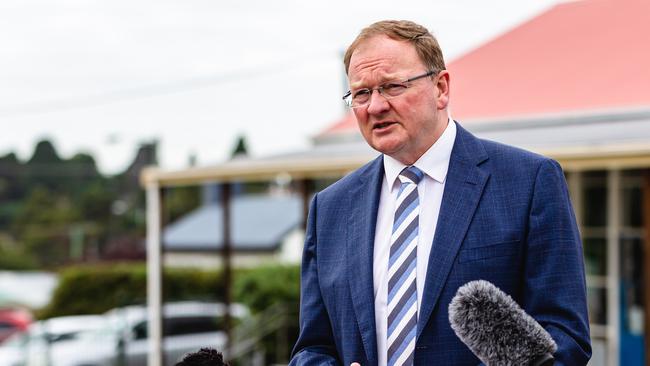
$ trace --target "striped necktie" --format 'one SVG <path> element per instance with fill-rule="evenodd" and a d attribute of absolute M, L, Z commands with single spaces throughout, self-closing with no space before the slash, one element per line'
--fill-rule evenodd
<path fill-rule="evenodd" d="M 419 203 L 417 185 L 425 174 L 413 165 L 404 169 L 399 176 L 401 183 L 397 198 L 392 231 L 388 271 L 388 298 L 387 347 L 387 366 L 413 365 L 417 321 L 416 255 L 417 251 L 419 211 Z"/>

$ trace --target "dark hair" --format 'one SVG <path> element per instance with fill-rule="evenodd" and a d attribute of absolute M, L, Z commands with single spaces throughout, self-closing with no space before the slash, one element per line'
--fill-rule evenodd
<path fill-rule="evenodd" d="M 175 365 L 178 366 L 229 366 L 223 359 L 223 355 L 219 352 L 214 349 L 210 348 L 201 348 L 198 352 L 186 354 L 182 360 Z"/>
<path fill-rule="evenodd" d="M 384 35 L 392 39 L 411 43 L 414 47 L 420 59 L 429 70 L 438 72 L 446 69 L 441 49 L 436 39 L 425 27 L 411 21 L 403 20 L 385 20 L 374 23 L 363 29 L 360 33 L 348 48 L 344 56 L 345 71 L 348 72 L 351 57 L 356 48 L 365 41 L 375 36 Z"/>

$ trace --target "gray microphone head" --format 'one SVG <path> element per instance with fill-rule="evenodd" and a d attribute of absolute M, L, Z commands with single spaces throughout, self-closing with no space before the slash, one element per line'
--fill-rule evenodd
<path fill-rule="evenodd" d="M 456 334 L 482 362 L 489 366 L 500 365 L 552 365 L 554 361 L 552 354 L 557 350 L 557 346 L 546 330 L 520 307 L 513 299 L 488 281 L 480 280 L 470 282 L 460 287 L 449 305 L 449 320 L 452 328 Z"/>

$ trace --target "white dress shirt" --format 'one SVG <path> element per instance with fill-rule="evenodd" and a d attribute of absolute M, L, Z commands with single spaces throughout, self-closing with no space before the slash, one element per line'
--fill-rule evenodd
<path fill-rule="evenodd" d="M 449 119 L 448 125 L 441 136 L 413 165 L 420 169 L 424 173 L 424 177 L 418 185 L 419 203 L 420 207 L 417 252 L 416 278 L 418 311 L 419 312 L 425 281 L 429 256 L 437 223 L 451 154 L 456 135 L 456 126 L 454 121 Z M 400 185 L 398 175 L 407 166 L 384 154 L 385 179 L 382 184 L 375 235 L 373 258 L 373 275 L 375 316 L 377 340 L 378 362 L 379 366 L 385 366 L 387 362 L 386 336 L 387 332 L 387 316 L 388 267 L 395 203 Z"/>

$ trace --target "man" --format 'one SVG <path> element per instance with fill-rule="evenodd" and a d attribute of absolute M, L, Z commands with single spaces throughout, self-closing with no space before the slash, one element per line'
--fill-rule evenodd
<path fill-rule="evenodd" d="M 480 362 L 452 331 L 448 319 L 448 305 L 460 286 L 475 279 L 488 280 L 510 295 L 549 332 L 557 344 L 556 365 L 586 365 L 591 353 L 588 325 L 584 271 L 581 244 L 561 168 L 553 160 L 498 143 L 477 139 L 449 117 L 450 77 L 437 42 L 427 29 L 409 21 L 382 21 L 365 28 L 346 51 L 345 62 L 351 91 L 344 97 L 354 113 L 364 139 L 383 155 L 314 196 L 311 206 L 303 256 L 300 335 L 293 352 L 292 365 L 474 365 Z"/>

